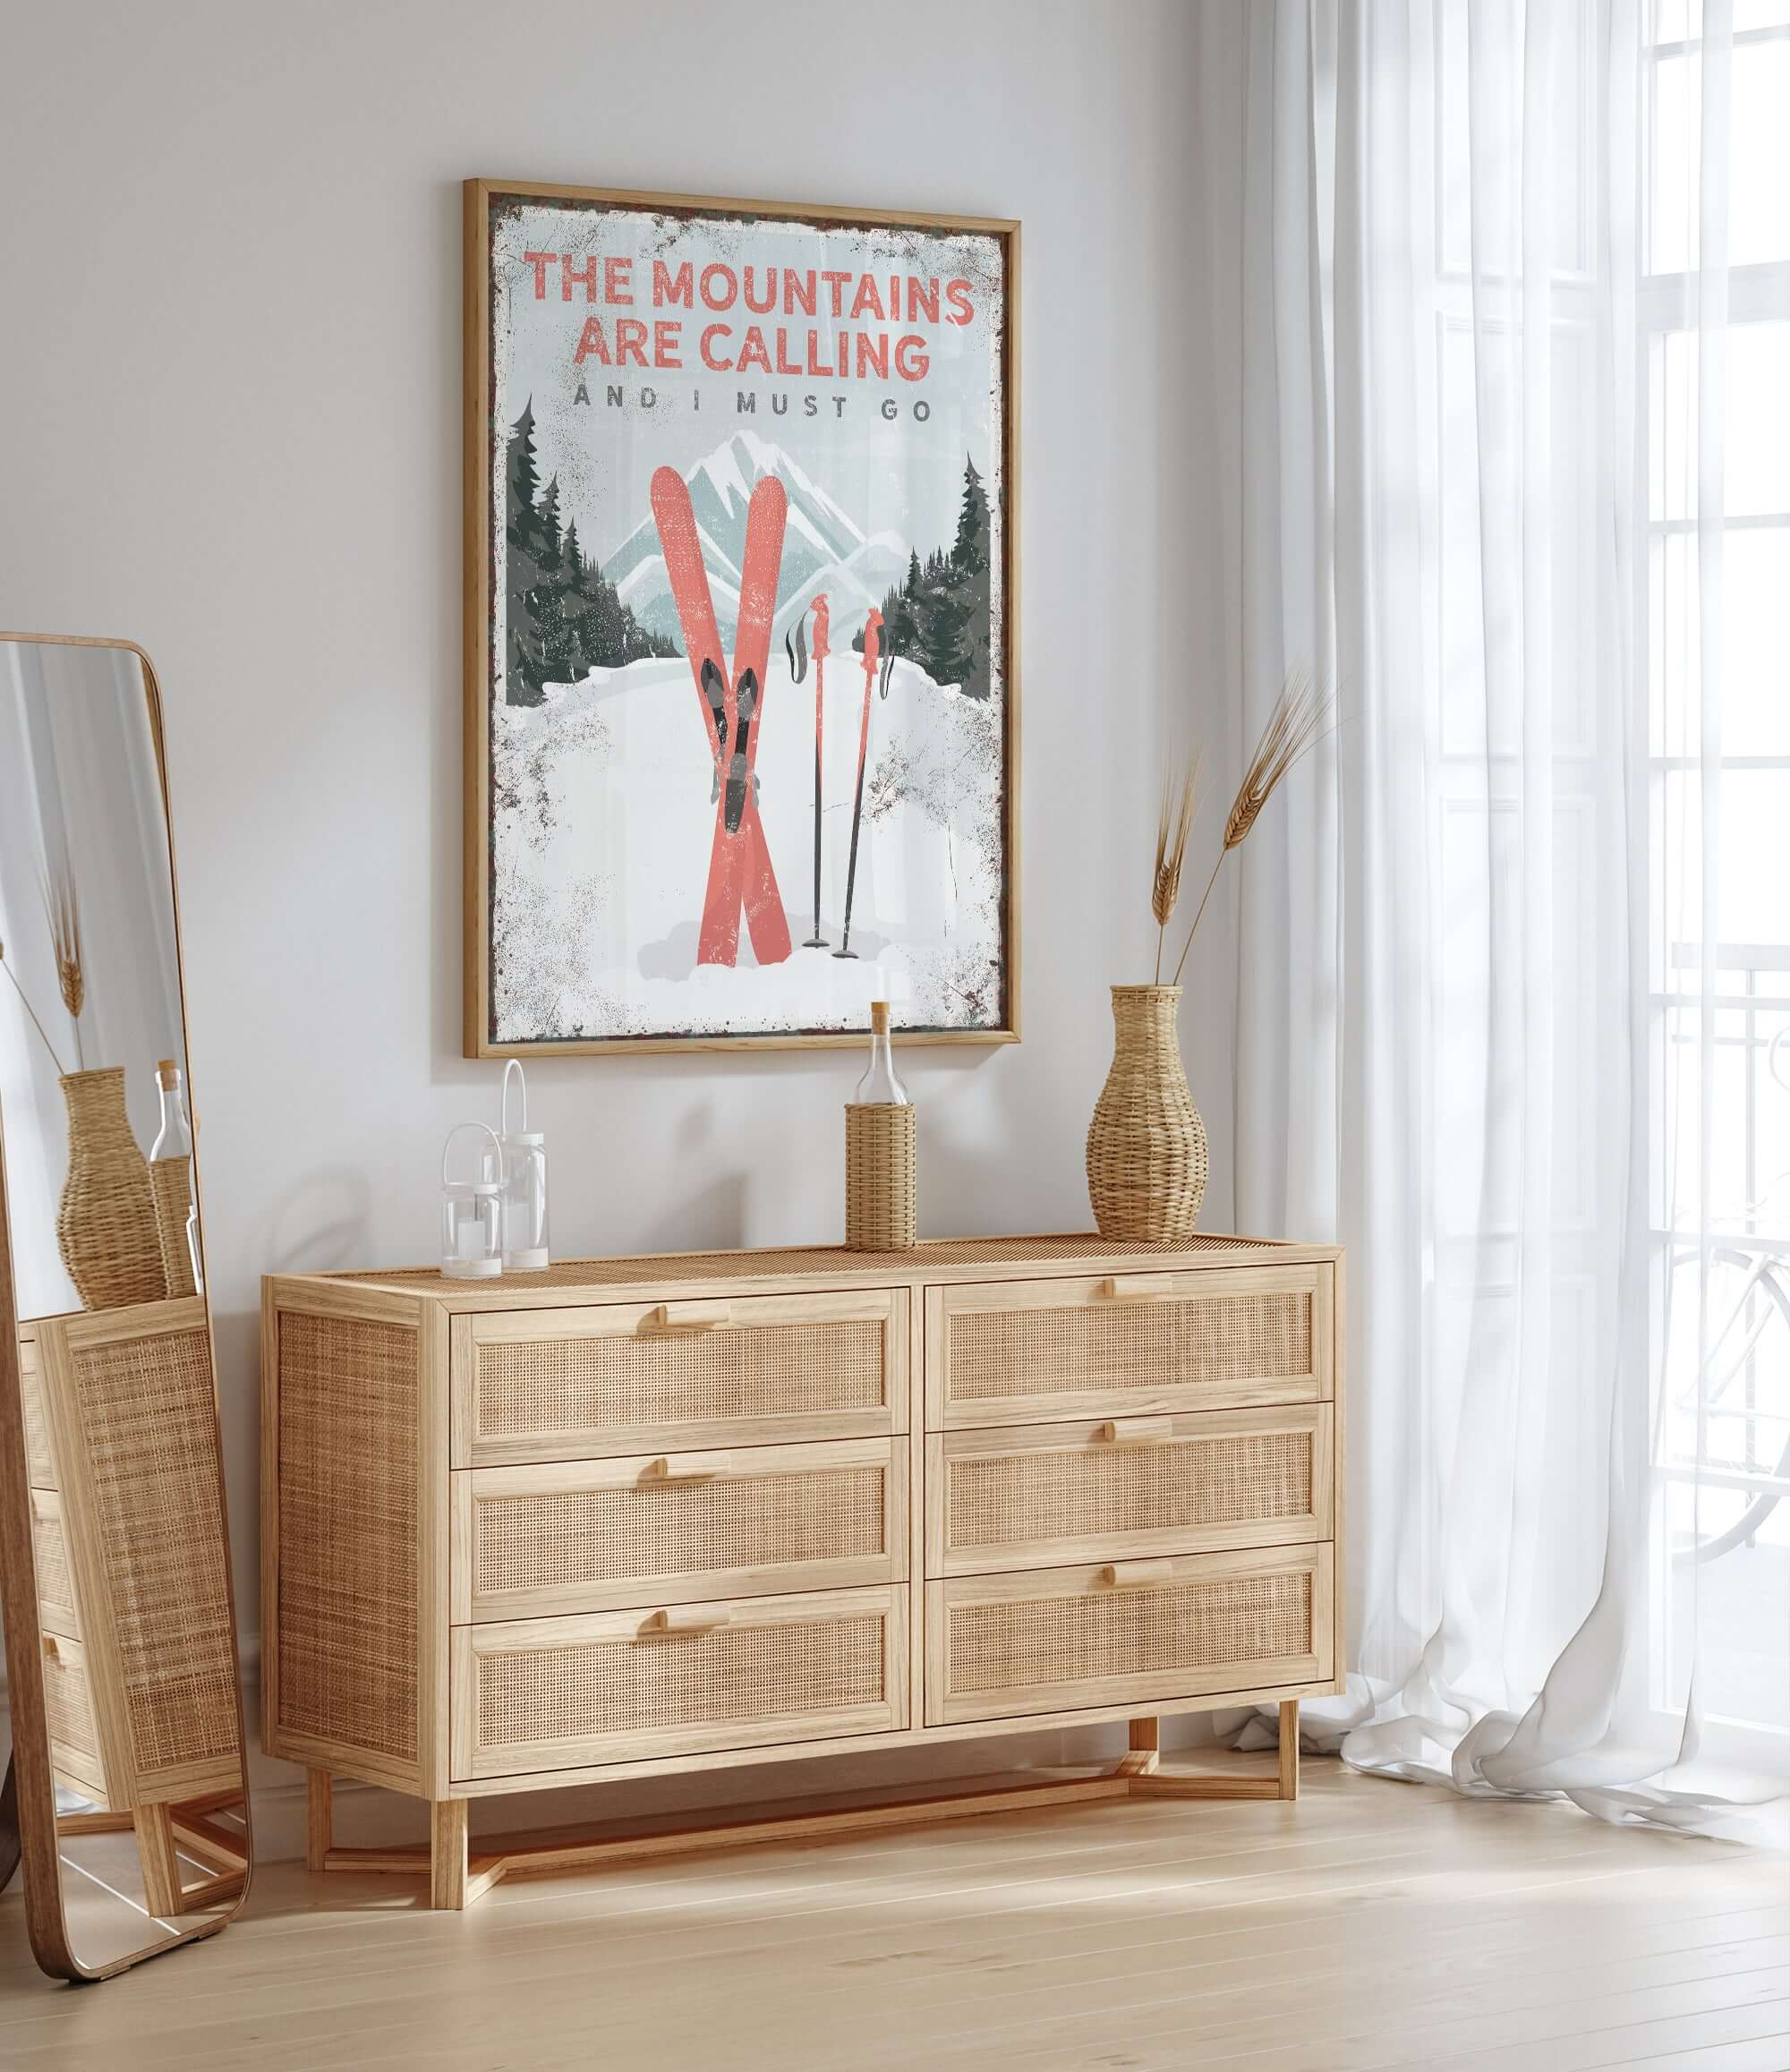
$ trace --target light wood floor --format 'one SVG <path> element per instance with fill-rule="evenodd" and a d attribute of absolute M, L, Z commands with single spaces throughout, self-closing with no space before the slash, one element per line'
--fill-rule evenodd
<path fill-rule="evenodd" d="M 1438 2072 L 1558 2072 L 1642 2062 L 1653 2072 L 1783 2072 L 1790 2064 L 1790 1865 L 1758 1849 L 1608 1828 L 1561 1805 L 1466 1802 L 1436 1789 L 1368 1779 L 1314 1760 L 1298 1805 L 1134 1801 L 659 1863 L 603 1875 L 507 1883 L 464 1917 L 422 1912 L 408 1882 L 260 1868 L 247 1917 L 216 1939 L 93 1989 L 55 1988 L 31 1970 L 16 1894 L 0 1900 L 0 2061 L 13 2072 L 116 2067 L 136 2072 L 505 2071 L 575 2067 L 659 2072 L 1121 2072 L 1223 2065 L 1240 2072 L 1360 2072 L 1396 2065 Z"/>

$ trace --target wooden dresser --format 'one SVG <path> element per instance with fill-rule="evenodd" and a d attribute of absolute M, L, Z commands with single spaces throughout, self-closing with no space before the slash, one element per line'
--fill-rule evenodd
<path fill-rule="evenodd" d="M 1340 1688 L 1341 1252 L 1221 1236 L 1147 1251 L 1075 1235 L 931 1242 L 896 1255 L 818 1249 L 583 1261 L 490 1282 L 447 1281 L 432 1271 L 270 1277 L 264 1283 L 263 1745 L 310 1768 L 312 1867 L 419 1869 L 411 1853 L 337 1848 L 330 1829 L 330 1777 L 352 1777 L 430 1801 L 434 1904 L 458 1907 L 507 1872 L 840 1827 L 954 1815 L 1028 1800 L 1131 1795 L 1292 1795 L 1298 1699 Z M 501 1793 L 1114 1720 L 1131 1721 L 1131 1753 L 1098 1776 L 826 1814 L 568 1844 L 468 1846 L 467 1802 Z M 1160 1715 L 1280 1701 L 1281 1761 L 1263 1780 L 1177 1774 L 1157 1754 Z"/>
<path fill-rule="evenodd" d="M 203 1299 L 192 1295 L 124 1308 L 36 1318 L 17 1326 L 45 1703 L 54 1781 L 90 1809 L 59 1815 L 61 1834 L 134 1829 L 149 1908 L 162 1918 L 215 1904 L 241 1889 L 245 1862 L 240 1830 L 222 1831 L 209 1817 L 243 1801 L 242 1727 L 222 1504 L 209 1324 Z M 208 1874 L 189 1880 L 182 1858 Z"/>

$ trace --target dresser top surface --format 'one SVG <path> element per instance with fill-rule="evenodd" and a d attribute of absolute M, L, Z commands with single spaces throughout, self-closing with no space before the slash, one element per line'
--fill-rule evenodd
<path fill-rule="evenodd" d="M 1034 1275 L 1161 1270 L 1218 1265 L 1271 1266 L 1339 1258 L 1340 1248 L 1204 1232 L 1177 1244 L 1147 1245 L 1104 1240 L 1093 1232 L 929 1240 L 900 1252 L 862 1251 L 838 1245 L 630 1256 L 558 1261 L 545 1270 L 482 1279 L 448 1278 L 432 1266 L 276 1276 L 342 1287 L 378 1288 L 482 1309 L 528 1305 L 583 1290 L 746 1282 L 819 1287 L 1019 1277 Z"/>

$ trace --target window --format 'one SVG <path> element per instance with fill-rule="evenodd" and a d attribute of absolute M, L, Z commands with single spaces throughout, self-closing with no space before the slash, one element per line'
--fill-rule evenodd
<path fill-rule="evenodd" d="M 1636 563 L 1649 691 L 1649 971 L 1652 1168 L 1648 1174 L 1653 1245 L 1650 1354 L 1663 1387 L 1650 1448 L 1658 1495 L 1653 1554 L 1656 1696 L 1662 1706 L 1683 1701 L 1697 1618 L 1725 1639 L 1700 1668 L 1699 1700 L 1711 1727 L 1735 1735 L 1785 1732 L 1790 1576 L 1790 0 L 1735 0 L 1724 151 L 1703 166 L 1704 60 L 1701 0 L 1648 0 L 1653 17 L 1641 76 L 1645 271 L 1637 299 L 1646 488 Z M 1726 273 L 1699 274 L 1704 222 L 1726 216 Z M 1720 364 L 1700 365 L 1700 339 L 1708 325 L 1725 345 Z M 1699 424 L 1712 408 L 1722 436 L 1706 455 Z M 1711 77 L 1713 141 L 1724 90 Z M 1719 597 L 1719 611 L 1702 624 L 1700 600 Z"/>

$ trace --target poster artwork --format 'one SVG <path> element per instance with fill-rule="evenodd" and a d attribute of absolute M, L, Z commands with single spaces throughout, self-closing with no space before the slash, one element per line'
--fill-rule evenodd
<path fill-rule="evenodd" d="M 1014 1028 L 1008 938 L 1010 644 L 1007 615 L 1010 226 L 945 226 L 480 189 L 483 304 L 476 319 L 490 407 L 481 456 L 482 595 L 483 825 L 468 830 L 480 906 L 474 1050 L 838 1036 L 867 1028 L 871 1000 L 890 999 L 899 1032 L 997 1041 Z"/>

